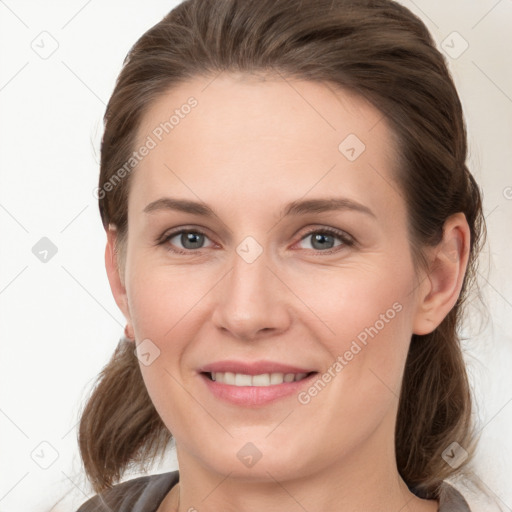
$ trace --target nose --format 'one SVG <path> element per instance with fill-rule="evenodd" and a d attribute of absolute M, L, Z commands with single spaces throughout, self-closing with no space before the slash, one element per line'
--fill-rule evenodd
<path fill-rule="evenodd" d="M 240 340 L 249 341 L 276 335 L 286 331 L 292 322 L 291 313 L 291 305 L 287 303 L 292 294 L 275 268 L 271 268 L 269 258 L 264 250 L 255 261 L 246 260 L 235 251 L 232 260 L 232 269 L 215 288 L 215 304 L 212 319 L 215 326 L 221 330 Z"/>

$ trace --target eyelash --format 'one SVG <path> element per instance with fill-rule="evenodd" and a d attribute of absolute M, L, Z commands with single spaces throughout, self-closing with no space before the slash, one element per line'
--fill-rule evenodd
<path fill-rule="evenodd" d="M 351 236 L 344 232 L 333 228 L 326 227 L 324 228 L 315 228 L 308 231 L 300 238 L 299 242 L 312 235 L 313 234 L 327 234 L 339 239 L 343 243 L 328 250 L 321 250 L 309 249 L 318 253 L 328 255 L 337 252 L 345 247 L 351 247 L 356 245 L 356 241 Z M 163 235 L 157 241 L 157 245 L 163 245 L 176 236 L 183 233 L 192 233 L 202 235 L 208 238 L 208 235 L 203 231 L 199 229 L 184 229 L 182 228 Z M 168 251 L 178 254 L 189 255 L 201 251 L 201 249 L 192 249 L 184 250 L 171 248 L 170 245 Z"/>

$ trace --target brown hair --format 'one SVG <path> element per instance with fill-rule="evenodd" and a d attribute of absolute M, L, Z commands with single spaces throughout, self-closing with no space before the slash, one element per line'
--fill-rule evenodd
<path fill-rule="evenodd" d="M 442 453 L 454 440 L 472 454 L 471 395 L 457 330 L 461 320 L 463 302 L 476 274 L 476 258 L 485 235 L 480 191 L 465 163 L 467 154 L 465 127 L 461 104 L 445 62 L 422 21 L 401 5 L 389 0 L 185 0 L 146 33 L 130 49 L 105 112 L 99 185 L 99 208 L 104 227 L 116 225 L 119 235 L 118 253 L 121 258 L 127 231 L 127 201 L 130 183 L 129 174 L 112 187 L 106 187 L 132 155 L 142 115 L 155 100 L 177 84 L 199 76 L 213 76 L 222 71 L 253 73 L 261 72 L 331 84 L 361 94 L 384 114 L 398 139 L 398 181 L 408 209 L 410 241 L 414 256 L 421 260 L 421 247 L 440 243 L 444 222 L 453 213 L 464 212 L 471 234 L 469 262 L 460 297 L 452 310 L 432 333 L 421 336 L 413 334 L 404 373 L 395 434 L 397 467 L 405 482 L 423 497 L 437 497 L 441 481 L 464 468 L 454 469 L 442 459 Z M 165 447 L 171 436 L 153 406 L 145 388 L 132 344 L 122 341 L 100 375 L 98 383 L 82 413 L 79 431 L 79 445 L 86 473 L 97 493 L 117 482 L 128 465 L 146 463 Z"/>

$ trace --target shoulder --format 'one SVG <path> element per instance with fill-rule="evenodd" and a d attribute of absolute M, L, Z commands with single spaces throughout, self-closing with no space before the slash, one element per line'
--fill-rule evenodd
<path fill-rule="evenodd" d="M 171 489 L 179 480 L 179 470 L 170 472 L 136 478 L 116 485 L 100 494 L 85 502 L 76 512 L 155 512 L 160 504 Z M 439 499 L 439 512 L 471 512 L 468 503 L 457 489 L 444 481 L 440 488 Z"/>
<path fill-rule="evenodd" d="M 443 483 L 440 488 L 439 499 L 439 512 L 471 512 L 468 504 L 461 493 L 454 487 L 446 482 Z"/>
<path fill-rule="evenodd" d="M 152 512 L 156 511 L 158 507 L 172 487 L 179 481 L 179 470 L 170 472 L 135 478 L 116 485 L 100 494 L 93 497 L 83 504 L 76 512 Z"/>

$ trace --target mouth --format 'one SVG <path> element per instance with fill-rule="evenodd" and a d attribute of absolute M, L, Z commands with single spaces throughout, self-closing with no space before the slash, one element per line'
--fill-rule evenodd
<path fill-rule="evenodd" d="M 250 386 L 255 387 L 266 387 L 286 383 L 299 382 L 318 372 L 283 373 L 279 372 L 268 373 L 264 373 L 253 375 L 241 373 L 227 372 L 200 372 L 210 380 L 222 384 L 240 387 L 246 387 Z"/>
<path fill-rule="evenodd" d="M 305 386 L 310 385 L 312 381 L 319 372 L 306 368 L 269 361 L 221 361 L 198 368 L 198 373 L 210 396 L 233 405 L 245 407 L 261 407 L 282 399 L 293 399 Z"/>
<path fill-rule="evenodd" d="M 307 372 L 301 371 L 295 371 L 279 372 L 259 373 L 263 370 L 257 370 L 251 369 L 252 373 L 242 373 L 226 371 L 200 371 L 199 375 L 209 396 L 238 407 L 253 408 L 268 406 L 280 400 L 293 400 L 305 386 L 309 386 L 320 372 L 314 371 Z"/>

